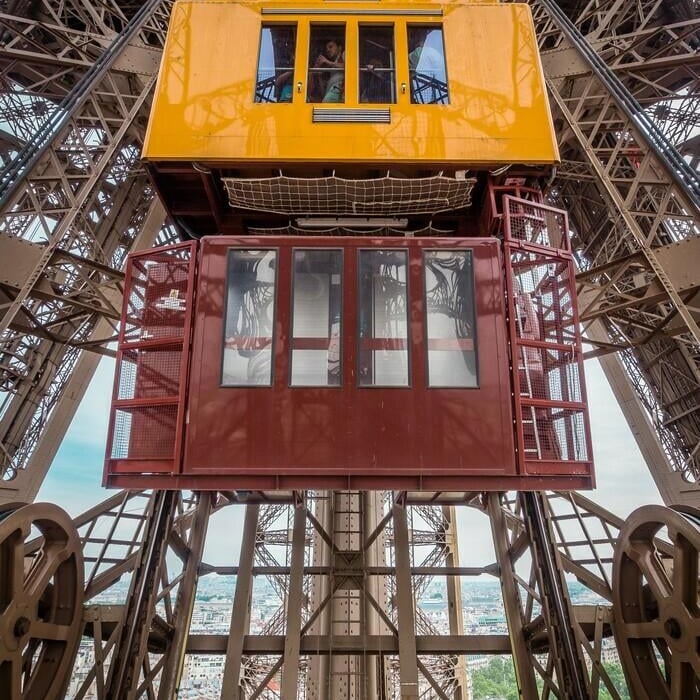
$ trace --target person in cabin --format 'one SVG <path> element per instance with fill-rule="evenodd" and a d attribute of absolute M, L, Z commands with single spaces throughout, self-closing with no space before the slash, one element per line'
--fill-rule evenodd
<path fill-rule="evenodd" d="M 361 87 L 360 102 L 365 103 L 388 103 L 392 101 L 391 94 L 392 90 L 390 80 L 386 73 L 383 71 L 384 67 L 383 61 L 378 57 L 374 57 L 369 60 L 361 74 Z"/>
<path fill-rule="evenodd" d="M 343 48 L 339 41 L 332 39 L 328 39 L 325 44 L 324 49 L 315 60 L 313 68 L 329 69 L 323 73 L 326 77 L 322 79 L 324 84 L 321 102 L 326 103 L 340 103 L 344 101 L 345 56 Z"/>

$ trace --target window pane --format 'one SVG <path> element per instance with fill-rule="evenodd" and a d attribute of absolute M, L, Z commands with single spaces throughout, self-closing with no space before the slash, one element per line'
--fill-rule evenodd
<path fill-rule="evenodd" d="M 294 255 L 291 386 L 339 386 L 341 382 L 341 319 L 342 297 L 341 287 L 342 271 L 342 250 L 295 250 Z"/>
<path fill-rule="evenodd" d="M 270 386 L 272 382 L 272 356 L 277 253 L 271 250 L 230 250 L 228 265 L 227 294 L 222 385 L 245 385 Z"/>
<path fill-rule="evenodd" d="M 292 25 L 262 26 L 260 47 L 255 94 L 255 102 L 259 103 L 282 102 L 291 102 L 293 94 L 293 80 L 296 39 L 296 27 Z"/>
<path fill-rule="evenodd" d="M 435 387 L 476 387 L 478 383 L 476 359 L 472 256 L 470 251 L 425 251 L 424 256 L 427 321 L 428 385 Z"/>
<path fill-rule="evenodd" d="M 408 32 L 410 88 L 411 102 L 419 104 L 448 104 L 449 100 L 442 28 L 431 26 L 408 26 Z"/>
<path fill-rule="evenodd" d="M 395 103 L 395 72 L 394 31 L 392 26 L 360 25 L 359 30 L 359 40 L 360 74 L 359 78 L 360 92 L 360 103 Z"/>
<path fill-rule="evenodd" d="M 359 386 L 409 386 L 409 374 L 407 308 L 407 252 L 403 250 L 359 250 Z"/>
<path fill-rule="evenodd" d="M 345 52 L 344 48 L 345 40 L 345 27 L 341 25 L 312 25 L 310 35 L 309 68 L 307 101 L 314 103 L 343 103 L 345 98 Z"/>

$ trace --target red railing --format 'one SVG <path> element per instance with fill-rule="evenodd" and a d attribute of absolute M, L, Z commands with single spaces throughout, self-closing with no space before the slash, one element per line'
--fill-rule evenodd
<path fill-rule="evenodd" d="M 508 319 L 512 353 L 512 370 L 516 427 L 516 443 L 521 474 L 589 474 L 592 469 L 590 431 L 583 372 L 581 340 L 576 304 L 575 274 L 568 233 L 568 220 L 565 212 L 541 203 L 504 194 L 502 200 L 505 277 L 508 303 Z"/>
<path fill-rule="evenodd" d="M 118 344 L 116 368 L 105 465 L 105 481 L 109 482 L 109 475 L 123 473 L 171 473 L 179 471 L 182 457 L 186 393 L 194 287 L 196 243 L 192 242 L 142 252 L 128 257 L 125 281 L 125 300 Z"/>

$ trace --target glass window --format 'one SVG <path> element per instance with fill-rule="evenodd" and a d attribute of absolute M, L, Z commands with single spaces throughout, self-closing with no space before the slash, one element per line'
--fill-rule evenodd
<path fill-rule="evenodd" d="M 294 66 L 296 42 L 296 27 L 292 25 L 263 25 L 262 29 L 255 92 L 255 103 L 291 102 L 293 95 Z"/>
<path fill-rule="evenodd" d="M 407 317 L 407 251 L 394 249 L 359 251 L 359 386 L 409 386 L 408 330 Z"/>
<path fill-rule="evenodd" d="M 345 96 L 345 27 L 341 25 L 311 25 L 308 76 L 308 84 L 307 101 L 313 103 L 344 103 Z"/>
<path fill-rule="evenodd" d="M 408 35 L 410 88 L 411 102 L 417 104 L 448 104 L 449 100 L 444 47 L 442 27 L 430 26 L 408 26 Z"/>
<path fill-rule="evenodd" d="M 272 250 L 249 250 L 235 249 L 230 251 L 228 263 L 226 313 L 225 322 L 222 385 L 237 385 L 270 386 L 272 382 L 272 360 L 277 252 Z"/>
<path fill-rule="evenodd" d="M 293 298 L 291 376 L 291 386 L 339 386 L 341 382 L 341 320 L 342 298 L 341 286 L 343 254 L 341 250 L 295 250 L 293 256 Z"/>
<path fill-rule="evenodd" d="M 359 54 L 360 66 L 359 70 L 360 102 L 365 103 L 392 103 L 396 102 L 395 78 L 394 30 L 392 26 L 360 25 L 359 30 Z"/>
<path fill-rule="evenodd" d="M 427 321 L 428 384 L 433 387 L 478 387 L 475 338 L 475 321 L 472 256 L 470 251 L 454 251 L 435 250 L 424 252 L 425 286 Z"/>

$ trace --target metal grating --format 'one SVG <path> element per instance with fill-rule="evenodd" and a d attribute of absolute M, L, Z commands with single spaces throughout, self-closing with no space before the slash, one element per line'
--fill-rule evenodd
<path fill-rule="evenodd" d="M 118 370 L 117 398 L 120 400 L 158 398 L 177 396 L 179 388 L 182 353 L 181 348 L 168 348 L 142 349 L 136 348 L 125 351 L 122 355 Z"/>
<path fill-rule="evenodd" d="M 130 341 L 158 339 L 174 337 L 181 338 L 184 331 L 185 320 L 187 316 L 187 289 L 190 260 L 183 255 L 184 251 L 179 251 L 177 256 L 168 256 L 166 252 L 158 253 L 145 259 L 135 258 L 131 266 L 130 288 L 128 292 L 126 314 L 123 332 L 125 340 Z"/>
<path fill-rule="evenodd" d="M 540 203 L 507 195 L 503 197 L 504 207 L 508 220 L 507 236 L 511 240 L 559 250 L 570 250 L 568 234 L 568 225 L 567 216 L 565 212 Z"/>
<path fill-rule="evenodd" d="M 554 407 L 539 408 L 534 411 L 534 424 L 528 414 L 523 417 L 523 430 L 524 456 L 527 461 L 533 461 L 550 463 L 555 462 L 584 462 L 590 459 L 584 414 L 580 411 L 559 409 Z M 535 465 L 531 465 L 530 472 L 549 471 L 549 469 L 541 470 Z"/>
<path fill-rule="evenodd" d="M 385 215 L 434 214 L 441 212 L 457 210 L 470 206 L 473 187 L 476 182 L 474 178 L 452 178 L 440 175 L 426 178 L 397 178 L 389 176 L 374 179 L 352 180 L 337 177 L 311 178 L 295 178 L 280 175 L 272 178 L 222 178 L 231 207 L 291 215 L 332 215 L 341 216 L 364 215 L 380 216 Z"/>
<path fill-rule="evenodd" d="M 116 376 L 107 448 L 107 473 L 172 470 L 179 464 L 184 420 L 186 379 L 185 372 L 189 355 L 189 340 L 194 279 L 194 242 L 171 247 L 152 250 L 130 256 L 127 263 L 123 314 L 117 357 Z"/>
<path fill-rule="evenodd" d="M 178 405 L 157 405 L 153 406 L 132 407 L 116 410 L 114 431 L 111 449 L 111 459 L 154 460 L 173 460 L 176 440 Z"/>
<path fill-rule="evenodd" d="M 513 359 L 513 377 L 518 449 L 521 468 L 525 473 L 563 473 L 590 469 L 591 449 L 582 361 L 581 339 L 575 302 L 575 275 L 569 247 L 566 213 L 542 204 L 505 195 L 503 228 L 509 324 Z"/>

